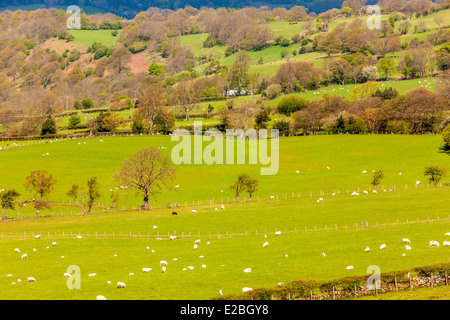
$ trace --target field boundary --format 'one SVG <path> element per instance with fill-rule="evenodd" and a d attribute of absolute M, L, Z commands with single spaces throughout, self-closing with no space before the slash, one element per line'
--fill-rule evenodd
<path fill-rule="evenodd" d="M 384 229 L 413 224 L 446 223 L 450 223 L 450 215 L 446 218 L 441 219 L 440 217 L 424 220 L 410 220 L 400 221 L 399 219 L 384 223 L 377 223 L 369 226 L 367 221 L 358 222 L 347 225 L 346 223 L 344 228 L 340 227 L 336 224 L 331 227 L 325 226 L 320 228 L 314 227 L 315 228 L 307 227 L 288 229 L 260 230 L 242 231 L 210 232 L 177 232 L 175 229 L 173 232 L 161 233 L 157 231 L 137 232 L 88 232 L 84 233 L 78 232 L 37 232 L 39 233 L 31 232 L 15 233 L 1 232 L 0 239 L 11 239 L 24 240 L 31 239 L 38 235 L 42 238 L 53 239 L 64 239 L 75 238 L 79 236 L 90 239 L 145 239 L 165 240 L 188 239 L 221 239 L 245 237 L 274 236 L 277 231 L 286 234 L 326 232 L 341 231 L 351 231 L 377 229 Z"/>

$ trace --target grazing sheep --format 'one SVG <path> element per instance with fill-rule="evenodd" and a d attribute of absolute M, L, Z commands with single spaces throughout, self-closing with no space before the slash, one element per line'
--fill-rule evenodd
<path fill-rule="evenodd" d="M 150 248 L 149 247 L 148 245 L 146 248 L 146 249 L 148 252 Z"/>
<path fill-rule="evenodd" d="M 445 236 L 450 236 L 450 233 L 445 233 Z"/>
<path fill-rule="evenodd" d="M 281 231 L 276 231 L 275 234 L 275 236 L 281 235 Z"/>
<path fill-rule="evenodd" d="M 20 250 L 17 248 L 15 248 L 14 251 L 16 253 L 20 253 Z"/>
<path fill-rule="evenodd" d="M 380 250 L 382 250 L 386 248 L 386 244 L 382 244 L 381 246 L 380 244 Z"/>
<path fill-rule="evenodd" d="M 157 228 L 156 224 L 154 227 L 153 225 L 153 229 L 156 230 Z"/>
<path fill-rule="evenodd" d="M 52 242 L 52 246 L 57 246 L 57 243 L 56 242 Z"/>
<path fill-rule="evenodd" d="M 215 211 L 218 211 L 218 208 L 216 206 Z"/>
<path fill-rule="evenodd" d="M 197 245 L 196 243 L 193 247 L 195 251 L 196 250 L 198 246 Z"/>
<path fill-rule="evenodd" d="M 450 241 L 444 241 L 443 244 L 444 247 L 449 246 L 450 246 Z"/>
<path fill-rule="evenodd" d="M 375 190 L 372 191 L 373 194 L 377 194 L 377 191 Z"/>
<path fill-rule="evenodd" d="M 222 295 L 222 290 L 219 290 L 219 295 Z"/>
<path fill-rule="evenodd" d="M 92 273 L 87 276 L 91 277 L 96 276 L 96 273 Z"/>
<path fill-rule="evenodd" d="M 263 247 L 268 247 L 269 245 L 268 241 L 267 243 L 266 241 L 264 244 L 263 242 Z"/>
<path fill-rule="evenodd" d="M 171 240 L 177 239 L 176 238 L 176 236 L 172 236 L 171 234 L 170 239 Z"/>
<path fill-rule="evenodd" d="M 40 239 L 40 235 L 36 235 L 35 238 L 36 239 Z"/>
<path fill-rule="evenodd" d="M 126 284 L 123 282 L 117 282 L 117 288 L 126 288 Z"/>
<path fill-rule="evenodd" d="M 324 257 L 327 255 L 323 252 L 322 255 Z"/>
<path fill-rule="evenodd" d="M 194 209 L 193 208 L 191 212 L 193 213 L 197 213 L 198 212 Z"/>
<path fill-rule="evenodd" d="M 242 290 L 242 292 L 245 292 L 252 291 L 252 288 L 246 287 L 245 286 Z"/>
<path fill-rule="evenodd" d="M 76 237 L 77 239 L 81 239 L 83 237 L 81 235 L 77 235 Z"/>
<path fill-rule="evenodd" d="M 164 266 L 168 265 L 167 261 L 163 260 L 161 261 L 160 262 L 160 266 Z"/>
<path fill-rule="evenodd" d="M 347 265 L 346 270 L 352 270 L 353 268 L 353 266 L 348 266 Z"/>
<path fill-rule="evenodd" d="M 100 295 L 99 294 L 96 298 L 96 300 L 107 300 L 104 296 Z"/>
<path fill-rule="evenodd" d="M 223 203 L 221 206 L 222 211 L 223 210 L 225 209 Z"/>
<path fill-rule="evenodd" d="M 440 247 L 440 246 L 439 242 L 435 241 L 430 241 L 429 243 L 429 247 Z"/>
<path fill-rule="evenodd" d="M 270 200 L 274 200 L 276 198 L 274 196 L 270 196 Z"/>
<path fill-rule="evenodd" d="M 192 266 L 188 266 L 188 269 L 193 270 L 195 268 Z"/>
<path fill-rule="evenodd" d="M 350 195 L 353 196 L 359 196 L 359 193 L 355 192 L 354 192 Z"/>
<path fill-rule="evenodd" d="M 251 268 L 247 268 L 242 271 L 245 273 L 250 273 L 251 272 Z"/>
<path fill-rule="evenodd" d="M 405 250 L 411 250 L 411 247 L 407 245 L 405 245 Z"/>
<path fill-rule="evenodd" d="M 28 279 L 28 282 L 36 282 L 36 279 L 33 277 L 28 277 L 27 281 Z"/>
<path fill-rule="evenodd" d="M 21 258 L 22 259 L 26 259 L 27 258 L 27 254 L 23 254 Z"/>
<path fill-rule="evenodd" d="M 403 238 L 402 241 L 403 244 L 411 244 L 411 241 L 409 239 L 405 238 Z"/>
<path fill-rule="evenodd" d="M 368 191 L 365 190 L 364 189 L 363 194 L 368 194 Z"/>
<path fill-rule="evenodd" d="M 200 238 L 199 240 L 198 238 L 196 241 L 195 239 L 195 244 L 197 244 L 201 242 Z"/>
<path fill-rule="evenodd" d="M 367 246 L 364 251 L 365 251 L 365 253 L 369 252 L 370 250 L 369 246 L 368 248 Z"/>
<path fill-rule="evenodd" d="M 64 273 L 64 277 L 67 278 L 67 277 L 71 277 L 71 274 L 69 273 Z"/>
<path fill-rule="evenodd" d="M 206 268 L 206 264 L 205 266 L 203 263 L 202 268 Z"/>

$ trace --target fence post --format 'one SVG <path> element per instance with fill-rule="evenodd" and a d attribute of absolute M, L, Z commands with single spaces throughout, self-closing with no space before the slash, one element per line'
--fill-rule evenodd
<path fill-rule="evenodd" d="M 398 292 L 397 280 L 395 276 L 394 278 L 395 288 L 396 292 Z"/>
<path fill-rule="evenodd" d="M 333 285 L 332 297 L 333 295 L 333 300 L 335 300 L 335 288 Z"/>
<path fill-rule="evenodd" d="M 356 284 L 354 284 L 354 295 L 355 299 L 357 296 L 357 291 Z"/>
<path fill-rule="evenodd" d="M 447 275 L 447 271 L 445 271 L 445 281 L 447 287 L 448 285 L 448 280 Z"/>

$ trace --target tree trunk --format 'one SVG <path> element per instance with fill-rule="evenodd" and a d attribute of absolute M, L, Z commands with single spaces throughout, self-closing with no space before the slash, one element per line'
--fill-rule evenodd
<path fill-rule="evenodd" d="M 7 218 L 6 213 L 6 209 L 4 206 L 2 212 L 3 210 L 3 220 L 6 220 Z"/>
<path fill-rule="evenodd" d="M 149 205 L 149 198 L 147 192 L 145 192 L 144 196 L 144 200 L 142 206 L 141 205 L 141 210 L 149 210 L 150 206 Z"/>

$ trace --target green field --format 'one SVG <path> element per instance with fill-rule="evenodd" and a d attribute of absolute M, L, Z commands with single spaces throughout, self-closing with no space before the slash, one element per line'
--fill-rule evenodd
<path fill-rule="evenodd" d="M 67 205 L 65 194 L 73 183 L 84 184 L 89 177 L 97 175 L 102 185 L 102 202 L 109 201 L 108 190 L 116 186 L 112 180 L 112 173 L 119 168 L 124 158 L 141 148 L 150 146 L 165 147 L 162 151 L 169 154 L 175 143 L 166 136 L 109 137 L 56 141 L 3 150 L 0 154 L 1 188 L 17 188 L 26 198 L 31 196 L 23 187 L 25 177 L 31 170 L 45 169 L 53 173 L 58 182 L 51 199 L 61 204 L 41 213 L 45 218 L 23 219 L 35 215 L 31 206 L 21 207 L 19 212 L 8 210 L 9 222 L 0 223 L 0 285 L 6 299 L 94 299 L 99 294 L 111 299 L 209 299 L 222 290 L 224 294 L 240 292 L 243 287 L 266 287 L 299 279 L 331 279 L 351 275 L 365 275 L 367 266 L 377 264 L 385 272 L 449 261 L 449 248 L 428 248 L 429 240 L 443 241 L 450 228 L 448 212 L 448 178 L 443 179 L 445 186 L 436 188 L 428 185 L 423 175 L 423 167 L 430 164 L 450 167 L 450 157 L 439 151 L 440 135 L 337 135 L 284 138 L 280 140 L 280 166 L 278 174 L 271 176 L 259 176 L 260 165 L 179 165 L 175 184 L 179 185 L 178 191 L 164 192 L 158 195 L 156 204 L 181 203 L 177 216 L 172 216 L 173 209 L 161 208 L 147 212 L 114 210 L 102 214 L 105 208 L 95 208 L 92 215 L 79 216 L 77 207 Z M 255 201 L 235 203 L 228 186 L 242 171 L 260 179 L 260 189 L 254 196 Z M 63 275 L 69 265 L 78 265 L 81 271 L 81 290 L 68 290 Z M 362 190 L 370 190 L 370 172 L 383 169 L 386 175 L 376 193 L 362 194 Z M 137 207 L 141 200 L 131 191 L 128 196 L 122 195 L 120 205 Z M 405 237 L 412 241 L 413 250 L 402 256 L 404 248 L 400 240 Z M 160 259 L 168 261 L 167 272 L 162 274 L 159 264 Z M 115 286 L 118 281 L 126 282 L 127 288 L 119 291 Z M 37 283 L 25 282 L 28 276 L 36 277 Z M 195 239 L 201 239 L 198 250 L 193 249 Z M 349 194 L 354 190 L 360 190 L 360 196 L 354 197 Z M 387 250 L 376 250 L 381 243 L 387 244 Z M 169 241 L 168 235 L 176 235 L 180 239 Z M 142 268 L 152 268 L 151 273 L 142 273 Z M 363 253 L 366 246 L 372 248 L 370 254 Z M 261 246 L 266 240 L 270 243 L 268 249 Z M 253 272 L 246 274 L 243 269 L 251 267 Z M 276 230 L 282 231 L 282 236 L 273 236 Z M 19 259 L 22 253 L 28 254 L 28 259 Z M 34 234 L 42 234 L 41 240 L 34 239 Z M 354 265 L 354 270 L 346 270 L 347 265 Z M 279 200 L 267 200 L 272 194 Z M 14 253 L 14 248 L 20 248 L 21 254 Z M 50 245 L 52 241 L 59 243 L 55 248 Z M 222 200 L 226 210 L 220 210 Z M 194 207 L 198 214 L 190 213 Z M 325 201 L 317 203 L 320 196 Z"/>
<path fill-rule="evenodd" d="M 112 30 L 71 30 L 69 31 L 74 37 L 73 42 L 87 47 L 91 46 L 94 42 L 101 43 L 105 45 L 110 47 L 115 45 L 120 35 L 121 30 L 118 30 L 119 34 L 114 37 L 111 33 Z"/>

